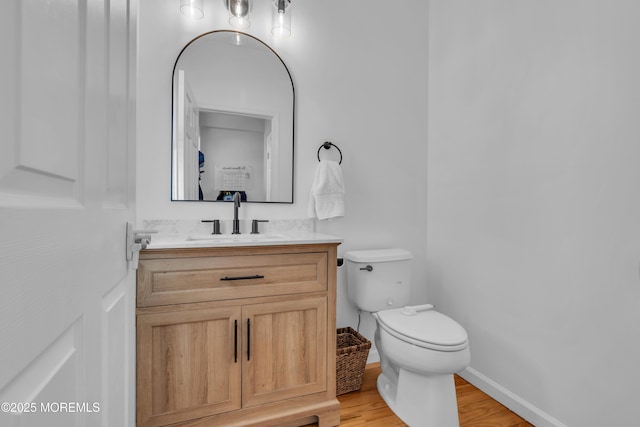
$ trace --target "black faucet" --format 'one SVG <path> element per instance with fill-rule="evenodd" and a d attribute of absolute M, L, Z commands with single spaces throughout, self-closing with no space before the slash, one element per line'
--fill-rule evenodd
<path fill-rule="evenodd" d="M 235 192 L 233 197 L 234 209 L 233 229 L 232 234 L 241 234 L 239 228 L 238 209 L 240 208 L 241 204 L 241 197 L 240 192 Z"/>

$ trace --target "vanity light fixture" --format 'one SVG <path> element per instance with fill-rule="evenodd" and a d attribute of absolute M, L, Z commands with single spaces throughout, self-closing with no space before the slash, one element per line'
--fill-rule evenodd
<path fill-rule="evenodd" d="M 266 0 L 272 2 L 272 22 L 271 31 L 272 35 L 278 38 L 288 38 L 291 34 L 291 0 Z M 229 16 L 229 24 L 236 28 L 244 30 L 250 27 L 250 21 L 249 16 L 252 9 L 252 4 L 253 0 L 224 0 Z M 181 13 L 194 19 L 202 19 L 204 16 L 204 0 L 180 0 L 180 9 Z"/>
<path fill-rule="evenodd" d="M 180 9 L 181 13 L 194 19 L 202 19 L 204 16 L 204 0 L 180 0 Z"/>
<path fill-rule="evenodd" d="M 291 0 L 274 0 L 272 10 L 272 29 L 271 31 L 273 35 L 279 38 L 288 38 L 291 34 Z"/>
<path fill-rule="evenodd" d="M 226 5 L 229 12 L 229 23 L 234 27 L 240 29 L 246 29 L 250 27 L 249 15 L 251 7 L 251 0 L 227 0 Z"/>

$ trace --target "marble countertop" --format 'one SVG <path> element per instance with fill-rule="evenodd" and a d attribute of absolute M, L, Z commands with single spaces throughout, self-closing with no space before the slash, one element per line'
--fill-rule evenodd
<path fill-rule="evenodd" d="M 274 245 L 311 244 L 334 243 L 342 243 L 343 239 L 338 237 L 309 231 L 296 231 L 291 233 L 281 232 L 273 233 L 269 232 L 261 234 L 241 234 L 237 235 L 227 234 L 216 235 L 197 233 L 159 233 L 151 235 L 151 241 L 148 245 L 146 249 L 196 248 L 215 247 L 267 246 Z"/>

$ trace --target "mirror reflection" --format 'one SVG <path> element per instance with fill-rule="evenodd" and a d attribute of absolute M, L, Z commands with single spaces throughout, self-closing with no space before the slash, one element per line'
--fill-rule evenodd
<path fill-rule="evenodd" d="M 247 34 L 230 31 L 214 31 L 198 37 L 187 44 L 176 60 L 173 79 L 172 200 L 230 201 L 235 192 L 240 192 L 243 201 L 293 203 L 294 93 L 293 81 L 285 64 L 273 50 L 261 41 Z"/>

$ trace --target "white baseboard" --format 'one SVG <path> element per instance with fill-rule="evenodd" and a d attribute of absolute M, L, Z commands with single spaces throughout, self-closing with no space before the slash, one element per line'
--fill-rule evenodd
<path fill-rule="evenodd" d="M 493 398 L 529 422 L 538 427 L 567 427 L 566 425 L 551 416 L 533 405 L 524 399 L 508 390 L 499 384 L 472 368 L 469 367 L 457 374 L 461 377 Z"/>

